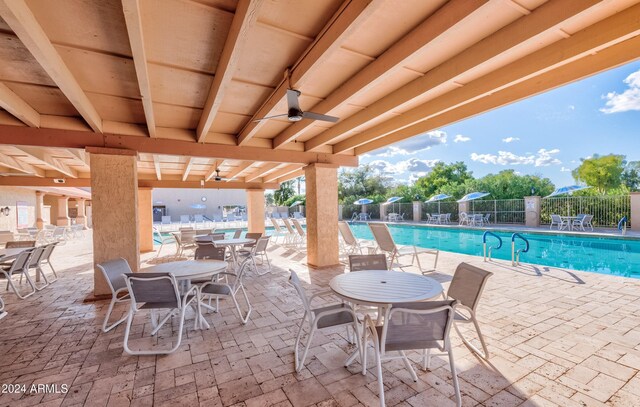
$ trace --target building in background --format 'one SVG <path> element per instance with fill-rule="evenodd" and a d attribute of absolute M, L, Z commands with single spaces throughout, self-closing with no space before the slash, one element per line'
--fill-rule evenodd
<path fill-rule="evenodd" d="M 198 214 L 204 215 L 211 219 L 215 216 L 223 217 L 232 212 L 244 212 L 247 202 L 245 190 L 238 190 L 226 189 L 222 190 L 214 189 L 180 189 L 158 188 L 153 190 L 154 222 L 160 222 L 163 215 L 171 216 L 172 221 L 176 222 L 180 220 L 180 215 L 187 215 L 192 216 Z"/>

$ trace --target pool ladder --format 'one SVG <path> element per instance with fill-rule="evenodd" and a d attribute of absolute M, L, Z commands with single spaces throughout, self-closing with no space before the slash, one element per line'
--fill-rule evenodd
<path fill-rule="evenodd" d="M 512 266 L 517 266 L 520 264 L 519 260 L 520 254 L 528 252 L 530 247 L 529 242 L 525 237 L 518 233 L 514 233 L 511 237 Z M 515 248 L 515 241 L 517 237 L 525 242 L 525 247 L 517 250 Z"/>
<path fill-rule="evenodd" d="M 487 262 L 487 256 L 490 262 L 491 260 L 491 254 L 493 249 L 497 249 L 496 250 L 501 248 L 503 243 L 501 237 L 496 234 L 492 232 L 486 230 L 483 234 L 482 238 L 483 244 L 483 253 L 484 261 Z M 499 240 L 498 241 L 498 246 L 494 247 L 495 246 L 489 246 L 487 250 L 487 238 L 488 236 L 492 236 Z"/>

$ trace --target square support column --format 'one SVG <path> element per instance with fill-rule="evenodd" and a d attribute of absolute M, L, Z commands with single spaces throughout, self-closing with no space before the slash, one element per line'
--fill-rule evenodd
<path fill-rule="evenodd" d="M 134 273 L 139 268 L 138 197 L 138 185 L 136 155 L 135 151 L 103 148 L 86 148 L 91 155 L 91 182 L 92 204 L 93 241 L 94 265 L 109 260 L 121 257 L 127 260 Z M 108 295 L 110 291 L 100 271 L 96 268 L 94 272 L 94 296 Z"/>
<path fill-rule="evenodd" d="M 138 228 L 139 232 L 140 252 L 143 253 L 154 251 L 153 242 L 153 217 L 152 188 L 138 188 L 138 209 L 139 223 Z"/>
<path fill-rule="evenodd" d="M 525 226 L 530 227 L 540 227 L 541 200 L 541 196 L 529 196 L 524 198 L 525 212 Z M 497 224 L 497 219 L 494 219 L 493 222 Z"/>
<path fill-rule="evenodd" d="M 76 224 L 82 224 L 86 230 L 87 226 L 87 223 L 85 206 L 86 202 L 86 198 L 78 198 L 76 199 L 77 205 L 77 211 Z"/>
<path fill-rule="evenodd" d="M 630 229 L 633 231 L 640 231 L 640 192 L 630 192 L 630 219 L 631 225 Z"/>
<path fill-rule="evenodd" d="M 248 232 L 265 234 L 265 201 L 264 190 L 260 189 L 252 189 L 246 190 L 248 222 Z"/>
<path fill-rule="evenodd" d="M 56 221 L 57 226 L 70 226 L 70 219 L 68 215 L 68 196 L 61 196 L 57 198 L 58 203 L 57 207 L 58 211 Z"/>
<path fill-rule="evenodd" d="M 417 222 L 421 221 L 422 211 L 422 202 L 420 201 L 413 201 L 412 205 L 413 213 L 413 222 Z"/>
<path fill-rule="evenodd" d="M 36 203 L 35 212 L 36 218 L 35 225 L 38 229 L 42 230 L 44 227 L 44 221 L 43 217 L 44 207 L 44 193 L 40 191 L 36 191 Z"/>
<path fill-rule="evenodd" d="M 307 246 L 307 262 L 311 266 L 320 268 L 339 265 L 338 221 L 338 190 L 337 165 L 315 163 L 305 167 L 306 192 Z"/>

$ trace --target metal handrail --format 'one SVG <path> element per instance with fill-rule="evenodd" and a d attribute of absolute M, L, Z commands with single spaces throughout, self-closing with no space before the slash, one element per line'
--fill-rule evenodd
<path fill-rule="evenodd" d="M 511 235 L 512 249 L 512 266 L 515 266 L 520 264 L 519 259 L 520 254 L 528 252 L 530 247 L 529 242 L 526 238 L 519 233 L 515 233 Z M 525 243 L 525 247 L 517 250 L 516 252 L 515 247 L 515 239 L 518 238 L 522 239 Z"/>
<path fill-rule="evenodd" d="M 625 235 L 626 230 L 627 226 L 627 221 L 628 221 L 626 216 L 623 216 L 618 223 L 617 229 L 621 231 L 622 235 Z"/>
<path fill-rule="evenodd" d="M 488 255 L 489 261 L 491 261 L 491 253 L 493 249 L 500 249 L 502 246 L 503 242 L 500 236 L 490 231 L 485 231 L 483 234 L 482 238 L 483 244 L 483 255 L 485 263 L 487 260 L 487 253 Z M 487 252 L 487 245 L 486 241 L 488 236 L 492 236 L 498 239 L 499 243 L 498 246 L 495 247 L 490 245 Z"/>

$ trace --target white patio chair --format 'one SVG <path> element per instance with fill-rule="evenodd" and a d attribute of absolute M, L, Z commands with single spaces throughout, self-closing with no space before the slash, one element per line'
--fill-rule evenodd
<path fill-rule="evenodd" d="M 562 230 L 568 226 L 568 222 L 565 222 L 560 215 L 554 214 L 551 215 L 551 220 L 550 229 L 552 229 L 554 225 L 557 225 L 558 229 L 558 230 Z"/>
<path fill-rule="evenodd" d="M 451 213 L 447 213 L 443 215 L 445 215 L 444 221 L 448 224 L 451 223 L 451 218 L 452 214 Z"/>
<path fill-rule="evenodd" d="M 185 224 L 187 225 L 191 225 L 190 215 L 180 215 L 180 224 L 181 226 Z"/>
<path fill-rule="evenodd" d="M 593 231 L 593 227 L 592 223 L 593 215 L 583 215 L 583 216 L 573 220 L 572 225 L 573 228 L 577 227 L 581 229 L 579 230 L 586 231 L 585 226 L 590 227 L 591 231 Z"/>
<path fill-rule="evenodd" d="M 283 237 L 286 243 L 287 235 L 282 229 L 278 223 L 275 218 L 271 217 L 273 218 L 269 218 L 272 225 L 274 229 L 274 232 L 270 235 L 275 238 L 274 239 L 274 243 L 278 243 L 278 239 L 279 237 Z"/>
<path fill-rule="evenodd" d="M 181 257 L 185 250 L 195 250 L 197 246 L 195 239 L 196 234 L 195 230 L 181 230 L 180 232 L 172 234 L 176 241 L 177 246 L 178 246 L 176 254 L 177 257 Z"/>
<path fill-rule="evenodd" d="M 34 294 L 37 290 L 35 285 L 28 273 L 28 265 L 32 250 L 26 250 L 21 252 L 11 264 L 0 267 L 0 272 L 2 272 L 7 280 L 7 291 L 10 287 L 19 299 L 23 299 L 27 298 Z M 32 289 L 23 296 L 13 282 L 13 275 L 17 275 L 22 274 L 31 288 Z"/>
<path fill-rule="evenodd" d="M 252 258 L 253 263 L 255 268 L 256 274 L 263 275 L 271 271 L 271 267 L 270 262 L 267 251 L 268 244 L 271 236 L 263 236 L 258 239 L 256 244 L 253 249 Z M 257 267 L 255 260 L 259 255 L 262 266 L 266 258 L 267 266 L 267 271 L 263 272 L 260 272 Z"/>
<path fill-rule="evenodd" d="M 52 272 L 53 278 L 49 280 L 49 284 L 57 281 L 58 277 L 56 271 L 51 263 L 50 259 L 53 252 L 58 243 L 56 242 L 45 245 L 45 249 L 41 259 L 41 267 L 46 265 L 50 268 Z"/>
<path fill-rule="evenodd" d="M 346 254 L 357 254 L 355 253 L 364 254 L 363 251 L 364 248 L 371 249 L 375 249 L 375 248 L 370 241 L 358 239 L 354 236 L 352 231 L 347 221 L 338 221 L 338 227 L 340 235 L 344 244 L 343 247 Z"/>
<path fill-rule="evenodd" d="M 302 227 L 300 223 L 297 219 L 294 218 L 290 219 L 290 220 L 293 225 L 294 226 L 298 236 L 298 240 L 300 244 L 300 245 L 304 245 L 306 242 L 306 238 L 307 238 L 305 230 Z"/>
<path fill-rule="evenodd" d="M 31 255 L 27 263 L 27 273 L 22 273 L 20 277 L 20 282 L 21 284 L 23 275 L 26 277 L 28 274 L 28 270 L 35 269 L 36 279 L 34 282 L 34 286 L 38 292 L 46 287 L 50 284 L 48 280 L 41 267 L 42 265 L 43 255 L 45 254 L 46 246 L 38 246 L 31 251 Z M 44 283 L 40 285 L 37 284 L 38 274 L 44 281 Z"/>
<path fill-rule="evenodd" d="M 171 243 L 174 244 L 176 243 L 176 238 L 172 235 L 167 236 L 163 236 L 160 231 L 156 228 L 154 226 L 153 231 L 153 235 L 154 241 L 160 243 L 160 247 L 158 249 L 156 256 L 156 258 L 159 257 L 161 251 L 165 244 Z"/>
<path fill-rule="evenodd" d="M 468 214 L 465 212 L 460 212 L 459 217 L 459 225 L 464 225 L 464 224 L 468 225 L 470 224 L 470 220 Z"/>
<path fill-rule="evenodd" d="M 172 221 L 171 216 L 165 215 L 161 217 L 161 225 L 171 225 L 172 223 Z"/>
<path fill-rule="evenodd" d="M 125 275 L 132 272 L 127 261 L 123 258 L 119 258 L 102 263 L 96 265 L 100 271 L 101 271 L 111 291 L 111 300 L 102 325 L 102 332 L 108 332 L 116 327 L 128 318 L 128 313 L 112 324 L 108 325 L 109 320 L 116 304 L 130 301 L 127 285 L 125 279 Z"/>
<path fill-rule="evenodd" d="M 286 228 L 288 233 L 285 237 L 285 244 L 287 244 L 287 242 L 292 245 L 299 245 L 299 236 L 293 228 L 292 224 L 290 223 L 288 218 L 282 218 L 281 220 Z"/>
<path fill-rule="evenodd" d="M 251 262 L 251 258 L 247 258 L 241 264 L 237 273 L 229 272 L 222 272 L 217 274 L 217 277 L 225 277 L 231 280 L 231 283 L 219 281 L 210 281 L 198 286 L 198 290 L 201 296 L 206 296 L 209 298 L 215 297 L 217 305 L 215 309 L 217 313 L 219 310 L 219 297 L 230 297 L 233 302 L 243 325 L 248 322 L 252 309 L 250 301 L 243 284 L 243 278 L 247 268 Z M 247 310 L 244 316 L 237 299 L 238 293 L 242 293 L 247 306 Z"/>
<path fill-rule="evenodd" d="M 383 326 L 377 326 L 369 315 L 365 315 L 365 325 L 363 353 L 363 374 L 366 374 L 368 338 L 371 338 L 374 349 L 378 383 L 380 406 L 385 407 L 385 400 L 382 367 L 382 361 L 401 359 L 416 383 L 418 378 L 405 352 L 411 350 L 423 351 L 423 370 L 428 370 L 430 363 L 431 349 L 436 349 L 448 356 L 456 401 L 457 406 L 461 406 L 461 398 L 456 370 L 449 335 L 455 312 L 456 300 L 450 301 L 433 301 L 395 304 L 387 310 Z M 390 352 L 398 352 L 398 355 L 389 355 Z"/>
<path fill-rule="evenodd" d="M 419 258 L 419 254 L 435 255 L 433 269 L 428 271 L 435 271 L 437 264 L 439 254 L 439 250 L 435 249 L 419 249 L 415 246 L 397 246 L 394 241 L 386 224 L 380 223 L 370 223 L 369 226 L 373 234 L 379 249 L 388 255 L 390 267 L 393 268 L 394 262 L 403 256 L 412 256 L 412 264 L 417 263 L 419 269 L 422 274 L 426 272 L 422 268 L 421 263 Z M 399 268 L 405 267 L 398 263 Z"/>
<path fill-rule="evenodd" d="M 180 294 L 175 276 L 170 273 L 126 273 L 125 280 L 131 300 L 131 306 L 128 314 L 124 340 L 124 351 L 132 355 L 154 355 L 169 354 L 175 352 L 180 346 L 182 338 L 186 308 L 194 302 L 199 303 L 199 292 L 197 286 L 193 286 L 184 293 Z M 132 350 L 129 346 L 129 337 L 135 314 L 142 309 L 150 309 L 153 328 L 151 335 L 155 335 L 161 328 L 174 314 L 179 313 L 179 319 L 178 336 L 175 344 L 171 349 L 151 350 Z M 170 310 L 160 321 L 156 313 L 162 310 Z M 195 323 L 198 326 L 200 317 L 199 306 L 197 312 Z"/>
<path fill-rule="evenodd" d="M 193 221 L 197 228 L 197 225 L 204 225 L 204 220 L 205 222 L 203 215 L 199 214 L 195 214 L 193 217 Z"/>
<path fill-rule="evenodd" d="M 483 222 L 485 224 L 490 224 L 490 218 L 491 214 L 489 213 L 488 213 L 484 215 Z"/>
<path fill-rule="evenodd" d="M 435 223 L 435 217 L 428 213 L 425 214 L 426 219 L 426 223 L 430 224 L 431 223 Z"/>
<path fill-rule="evenodd" d="M 471 216 L 473 216 L 473 220 L 472 221 L 474 226 L 484 226 L 484 215 L 480 214 L 475 214 Z"/>
<path fill-rule="evenodd" d="M 319 292 L 308 298 L 300 282 L 299 278 L 294 270 L 289 270 L 291 274 L 289 281 L 295 288 L 302 302 L 304 313 L 296 338 L 294 346 L 294 366 L 296 371 L 300 372 L 304 366 L 304 363 L 312 343 L 313 337 L 316 331 L 326 329 L 343 326 L 346 327 L 348 336 L 350 339 L 349 328 L 353 329 L 353 336 L 359 351 L 361 350 L 358 320 L 354 310 L 351 306 L 345 303 L 339 303 L 317 308 L 310 308 L 314 299 L 321 295 L 326 295 L 333 292 L 329 290 Z M 302 333 L 306 321 L 310 329 L 302 357 L 300 359 L 298 350 L 301 343 Z"/>

